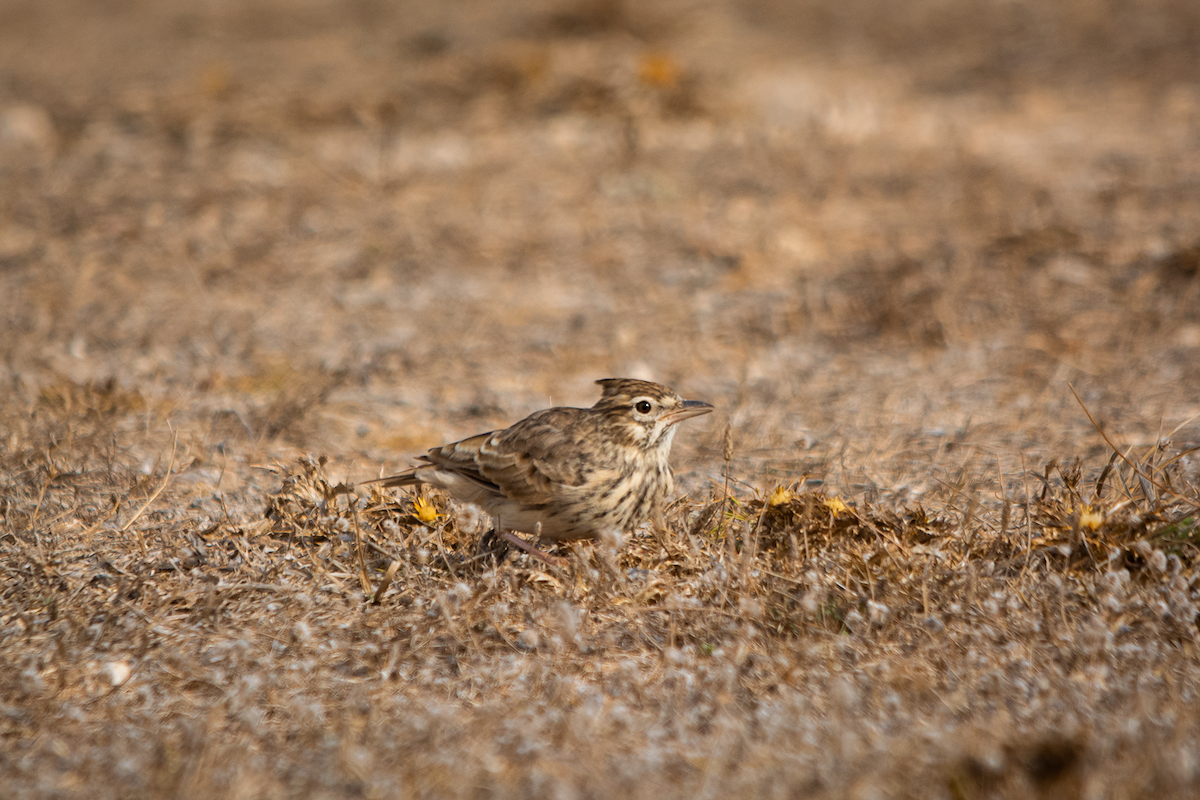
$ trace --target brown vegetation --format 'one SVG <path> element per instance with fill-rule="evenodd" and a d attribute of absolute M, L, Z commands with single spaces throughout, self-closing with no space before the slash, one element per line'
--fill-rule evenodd
<path fill-rule="evenodd" d="M 559 3 L 212 2 L 193 7 L 141 0 L 16 2 L 0 7 L 0 783 L 17 797 L 1194 797 L 1200 785 L 1197 636 L 1200 589 L 1200 50 L 1200 13 L 1184 0 L 1031 2 Z M 426 447 L 506 424 L 551 404 L 591 405 L 597 377 L 651 377 L 719 408 L 677 437 L 679 497 L 660 530 L 636 530 L 624 541 L 553 547 L 566 567 L 480 551 L 486 520 L 432 492 L 420 497 L 354 485 L 400 467 Z"/>

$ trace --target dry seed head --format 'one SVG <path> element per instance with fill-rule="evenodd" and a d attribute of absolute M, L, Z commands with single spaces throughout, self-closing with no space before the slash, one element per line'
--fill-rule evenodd
<path fill-rule="evenodd" d="M 761 619 L 763 612 L 763 607 L 760 601 L 751 597 L 744 596 L 738 600 L 739 610 L 743 616 L 749 619 Z"/>
<path fill-rule="evenodd" d="M 1124 596 L 1128 589 L 1131 575 L 1127 569 L 1121 569 L 1117 570 L 1112 570 L 1104 573 L 1102 580 L 1104 588 L 1113 594 Z"/>
<path fill-rule="evenodd" d="M 110 684 L 114 687 L 120 686 L 128 680 L 131 674 L 132 669 L 129 663 L 124 661 L 109 662 L 105 667 L 104 673 Z"/>
<path fill-rule="evenodd" d="M 598 538 L 600 547 L 612 554 L 621 550 L 625 542 L 625 536 L 620 530 L 613 528 L 607 528 L 599 531 Z"/>
<path fill-rule="evenodd" d="M 664 650 L 664 660 L 672 666 L 677 668 L 691 666 L 694 660 L 689 653 L 682 649 L 674 647 L 669 647 Z"/>
<path fill-rule="evenodd" d="M 300 644 L 306 644 L 310 642 L 312 638 L 312 634 L 309 626 L 304 620 L 299 620 L 291 627 L 291 635 L 293 640 Z"/>
<path fill-rule="evenodd" d="M 477 505 L 470 503 L 455 503 L 453 509 L 453 515 L 455 527 L 460 533 L 468 535 L 477 535 L 487 531 L 491 523 L 483 512 Z"/>
<path fill-rule="evenodd" d="M 1154 549 L 1151 554 L 1149 561 L 1150 566 L 1155 572 L 1162 573 L 1167 570 L 1167 558 L 1161 549 Z"/>
<path fill-rule="evenodd" d="M 578 636 L 581 619 L 580 608 L 564 600 L 555 605 L 552 621 L 553 625 L 556 630 L 564 639 L 573 640 Z"/>
<path fill-rule="evenodd" d="M 804 611 L 809 614 L 816 613 L 820 606 L 822 594 L 819 590 L 813 589 L 804 594 L 801 600 L 801 606 Z"/>
<path fill-rule="evenodd" d="M 42 677 L 32 665 L 20 673 L 19 684 L 21 694 L 31 696 L 40 695 L 45 687 L 45 683 Z"/>
<path fill-rule="evenodd" d="M 859 702 L 859 693 L 856 687 L 848 678 L 843 677 L 835 681 L 832 688 L 831 697 L 838 706 L 845 710 L 853 709 Z"/>

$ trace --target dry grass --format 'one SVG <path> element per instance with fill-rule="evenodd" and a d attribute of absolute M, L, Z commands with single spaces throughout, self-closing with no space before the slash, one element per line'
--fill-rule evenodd
<path fill-rule="evenodd" d="M 478 549 L 481 521 L 470 513 L 334 483 L 314 458 L 266 470 L 267 510 L 230 504 L 196 476 L 185 450 L 177 474 L 112 446 L 113 421 L 132 400 L 80 387 L 72 410 L 48 398 L 26 436 L 39 446 L 6 455 L 4 564 L 7 779 L 19 794 L 90 792 L 118 795 L 497 793 L 768 794 L 801 789 L 821 797 L 867 788 L 922 794 L 921 786 L 955 795 L 1095 792 L 1106 787 L 1188 793 L 1193 773 L 1196 602 L 1200 510 L 1180 458 L 1155 450 L 1132 466 L 1113 459 L 1098 472 L 1052 465 L 1008 480 L 1002 509 L 986 509 L 965 490 L 939 506 L 945 516 L 781 487 L 766 496 L 677 502 L 661 532 L 642 531 L 628 542 L 562 547 L 570 565 L 560 570 L 514 556 L 501 565 Z M 154 511 L 136 512 L 166 482 Z"/>
<path fill-rule="evenodd" d="M 1200 786 L 1197 635 L 1200 580 L 1200 88 L 1193 75 L 1200 22 L 1192 2 L 847 2 L 454 4 L 218 2 L 189 10 L 158 2 L 54 0 L 0 8 L 0 688 L 0 784 L 17 797 L 1195 797 Z M 419 497 L 354 487 L 432 445 L 497 426 L 551 404 L 591 404 L 594 378 L 650 376 L 720 409 L 680 434 L 674 458 L 683 493 L 660 530 L 557 549 L 566 567 L 480 551 L 485 520 L 435 494 Z"/>

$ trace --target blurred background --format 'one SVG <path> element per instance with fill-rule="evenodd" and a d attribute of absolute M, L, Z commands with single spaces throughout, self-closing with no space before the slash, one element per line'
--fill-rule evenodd
<path fill-rule="evenodd" d="M 1194 0 L 583 0 L 388 2 L 381 0 L 0 0 L 0 785 L 23 797 L 795 797 L 1196 797 L 1200 774 L 1198 619 L 1200 387 L 1200 4 Z M 479 516 L 338 485 L 397 469 L 428 447 L 504 425 L 551 404 L 591 405 L 605 376 L 652 378 L 718 408 L 681 429 L 672 458 L 685 499 L 670 510 L 668 531 L 634 534 L 620 551 L 584 543 L 562 548 L 566 569 L 515 556 L 497 568 L 478 556 Z"/>
<path fill-rule="evenodd" d="M 733 423 L 743 472 L 817 473 L 857 452 L 883 473 L 851 480 L 920 492 L 903 477 L 965 437 L 1003 454 L 1098 447 L 1066 384 L 1131 437 L 1152 436 L 1200 411 L 1200 5 L 1188 0 L 973 0 L 741 2 L 491 2 L 275 1 L 4 0 L 0 23 L 0 381 L 19 403 L 105 385 L 136 394 L 152 415 L 171 417 L 203 445 L 323 449 L 338 458 L 396 465 L 415 452 L 554 404 L 591 405 L 594 379 L 617 375 L 651 378 L 717 404 Z M 679 438 L 685 457 L 720 453 L 720 417 Z"/>

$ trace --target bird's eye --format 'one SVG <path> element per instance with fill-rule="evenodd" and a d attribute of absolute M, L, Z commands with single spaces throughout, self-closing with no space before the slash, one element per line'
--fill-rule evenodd
<path fill-rule="evenodd" d="M 648 414 L 652 410 L 652 406 L 650 402 L 645 400 L 643 400 L 636 403 L 634 407 L 636 411 L 642 414 Z"/>

